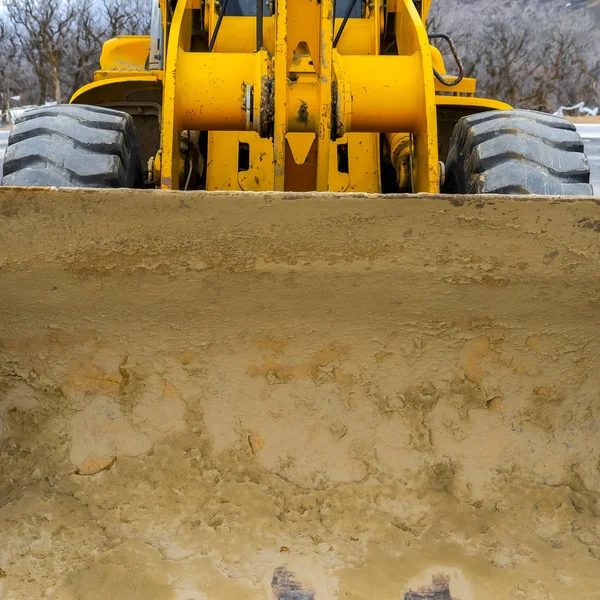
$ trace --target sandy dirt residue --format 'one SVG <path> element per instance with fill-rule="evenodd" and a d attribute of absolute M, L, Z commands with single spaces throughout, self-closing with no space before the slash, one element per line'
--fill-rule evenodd
<path fill-rule="evenodd" d="M 364 199 L 344 206 L 315 203 L 309 218 L 287 204 L 274 217 L 258 198 L 265 229 L 257 233 L 242 202 L 202 229 L 217 207 L 183 214 L 175 229 L 164 232 L 171 220 L 144 207 L 131 217 L 130 238 L 99 239 L 95 250 L 77 228 L 62 233 L 62 219 L 54 220 L 46 244 L 14 250 L 0 268 L 0 599 L 181 600 L 278 598 L 513 600 L 598 600 L 600 561 L 600 320 L 599 233 L 580 224 L 595 219 L 596 205 L 456 205 L 425 200 L 372 207 Z M 37 210 L 14 218 L 5 236 L 36 227 Z M 81 228 L 106 210 L 101 203 L 87 208 Z M 221 222 L 235 232 L 225 253 Z M 207 269 L 191 269 L 190 246 Z M 66 199 L 66 210 L 85 210 Z M 248 266 L 249 245 L 257 267 Z M 65 239 L 50 238 L 55 226 Z M 401 234 L 413 226 L 410 240 Z"/>

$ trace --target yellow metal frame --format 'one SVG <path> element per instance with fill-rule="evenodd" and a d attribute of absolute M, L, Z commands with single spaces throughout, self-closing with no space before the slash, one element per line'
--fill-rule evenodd
<path fill-rule="evenodd" d="M 97 105 L 117 104 L 126 100 L 134 91 L 155 88 L 162 89 L 163 70 L 151 70 L 147 68 L 150 49 L 150 36 L 119 36 L 104 43 L 100 59 L 100 69 L 94 73 L 94 81 L 82 87 L 74 93 L 70 101 L 71 103 Z"/>
<path fill-rule="evenodd" d="M 154 169 L 160 169 L 160 186 L 164 189 L 179 189 L 186 177 L 179 141 L 186 130 L 208 131 L 206 189 L 381 192 L 380 135 L 386 133 L 393 160 L 401 161 L 411 154 L 412 171 L 407 173 L 406 164 L 395 163 L 399 177 L 408 178 L 414 192 L 438 192 L 440 179 L 438 147 L 437 111 L 440 106 L 464 108 L 473 112 L 511 108 L 502 103 L 475 97 L 476 81 L 467 77 L 457 87 L 449 87 L 433 78 L 433 68 L 446 75 L 441 53 L 430 44 L 424 22 L 432 0 L 423 0 L 421 15 L 412 0 L 370 0 L 362 19 L 350 19 L 336 49 L 332 44 L 342 20 L 333 18 L 333 0 L 278 0 L 276 15 L 264 17 L 263 49 L 256 51 L 255 18 L 224 16 L 213 52 L 208 52 L 206 41 L 212 37 L 218 18 L 217 0 L 179 0 L 172 15 L 167 1 L 161 0 L 166 56 L 163 70 L 147 71 L 151 42 L 150 37 L 120 37 L 105 44 L 95 81 L 77 92 L 71 101 L 101 104 L 136 86 L 156 85 L 162 88 L 161 143 Z M 388 15 L 392 14 L 398 55 L 381 55 L 380 41 Z M 240 156 L 244 148 L 246 165 L 242 166 Z M 198 22 L 205 30 L 198 35 Z"/>
<path fill-rule="evenodd" d="M 444 96 L 438 95 L 436 98 L 436 105 L 440 107 L 446 106 L 467 109 L 472 109 L 471 112 L 474 113 L 490 110 L 510 110 L 513 108 L 509 104 L 499 101 L 484 98 L 457 96 Z"/>
<path fill-rule="evenodd" d="M 228 189 L 250 185 L 250 189 L 305 189 L 307 180 L 316 191 L 380 191 L 379 133 L 401 131 L 415 135 L 415 191 L 439 191 L 439 168 L 437 152 L 435 95 L 430 48 L 423 22 L 411 0 L 400 0 L 396 6 L 396 34 L 400 56 L 379 56 L 379 45 L 383 8 L 381 0 L 373 0 L 364 19 L 354 20 L 344 35 L 345 45 L 333 49 L 333 37 L 342 21 L 333 19 L 333 1 L 279 0 L 275 17 L 268 20 L 266 44 L 275 43 L 271 51 L 247 52 L 255 25 L 255 20 L 226 16 L 219 37 L 225 41 L 211 53 L 191 51 L 191 28 L 195 0 L 179 0 L 171 22 L 164 85 L 161 187 L 175 189 L 181 184 L 182 160 L 179 151 L 179 137 L 185 129 L 210 130 L 209 151 L 221 157 L 217 162 L 209 157 L 207 168 L 207 189 Z M 261 144 L 261 165 L 252 163 L 257 153 L 250 150 L 250 171 L 257 173 L 253 178 L 235 176 L 240 144 Z M 240 133 L 252 131 L 265 137 L 259 126 L 263 114 L 272 115 L 272 150 L 254 134 L 241 139 Z M 350 156 L 350 145 L 363 159 L 339 165 L 340 147 Z M 217 16 L 213 0 L 205 12 L 209 38 Z M 252 119 L 249 115 L 247 89 L 252 91 Z M 264 93 L 266 87 L 275 90 L 272 96 Z M 353 39 L 361 40 L 354 49 Z M 224 133 L 238 131 L 237 136 Z"/>
<path fill-rule="evenodd" d="M 155 87 L 162 89 L 161 79 L 155 74 L 148 73 L 143 76 L 132 77 L 128 75 L 123 77 L 113 77 L 107 78 L 93 82 L 84 86 L 75 92 L 71 99 L 70 103 L 80 104 L 103 105 L 107 103 L 116 103 L 127 98 L 130 93 L 137 90 Z"/>

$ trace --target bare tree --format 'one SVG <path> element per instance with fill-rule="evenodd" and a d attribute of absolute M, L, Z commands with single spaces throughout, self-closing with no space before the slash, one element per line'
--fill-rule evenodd
<path fill-rule="evenodd" d="M 31 90 L 35 90 L 35 78 L 30 67 L 22 58 L 19 38 L 15 33 L 11 26 L 0 17 L 0 107 L 3 123 L 9 122 L 10 114 L 14 96 L 20 96 L 23 101 L 31 101 Z"/>
<path fill-rule="evenodd" d="M 127 2 L 120 0 L 102 0 L 101 4 L 103 8 L 106 21 L 106 28 L 104 32 L 106 39 L 115 37 L 118 35 L 133 35 L 148 34 L 150 29 L 151 9 L 151 3 L 147 0 L 131 0 Z"/>
<path fill-rule="evenodd" d="M 436 26 L 454 37 L 464 62 L 467 74 L 477 77 L 479 94 L 505 101 L 513 106 L 552 112 L 561 106 L 583 101 L 594 106 L 600 105 L 600 28 L 595 27 L 590 13 L 585 10 L 566 10 L 563 4 L 545 4 L 545 11 L 541 14 L 535 2 L 500 5 L 497 1 L 478 0 L 476 18 L 473 18 L 474 5 L 466 0 L 453 2 L 451 11 L 447 3 L 440 3 L 433 15 Z"/>
<path fill-rule="evenodd" d="M 84 0 L 80 6 L 69 41 L 70 50 L 69 55 L 69 67 L 65 75 L 65 84 L 72 94 L 83 85 L 92 80 L 94 71 L 98 68 L 101 48 L 103 42 L 106 38 L 106 26 L 97 10 L 92 10 L 89 4 Z"/>
<path fill-rule="evenodd" d="M 11 106 L 11 99 L 13 92 L 14 79 L 16 74 L 13 69 L 15 63 L 18 55 L 18 50 L 16 45 L 16 41 L 12 32 L 7 29 L 4 23 L 0 23 L 0 90 L 1 110 L 3 122 Z"/>
<path fill-rule="evenodd" d="M 54 98 L 58 102 L 62 102 L 61 75 L 61 69 L 66 47 L 65 42 L 68 38 L 77 15 L 76 7 L 68 0 L 6 0 L 6 6 L 9 18 L 20 40 L 21 50 L 23 56 L 32 67 L 38 79 L 39 85 L 39 100 L 40 104 L 46 101 L 50 87 Z"/>
<path fill-rule="evenodd" d="M 121 0 L 103 0 L 99 3 L 93 5 L 86 0 L 70 0 L 79 2 L 76 18 L 69 38 L 68 67 L 65 71 L 63 80 L 65 89 L 69 89 L 71 94 L 85 84 L 92 80 L 94 71 L 99 68 L 99 61 L 103 42 L 119 35 L 137 35 L 149 32 L 151 14 L 150 3 L 146 0 L 130 0 L 126 3 Z"/>

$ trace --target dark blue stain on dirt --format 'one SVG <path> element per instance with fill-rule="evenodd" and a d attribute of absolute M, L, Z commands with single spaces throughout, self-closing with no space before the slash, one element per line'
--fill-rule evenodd
<path fill-rule="evenodd" d="M 443 591 L 422 591 L 416 592 L 410 591 L 405 593 L 404 600 L 453 600 L 448 589 Z"/>
<path fill-rule="evenodd" d="M 450 591 L 450 585 L 449 587 L 450 578 L 445 575 L 437 575 L 432 578 L 432 583 L 431 587 L 426 587 L 416 591 L 410 590 L 404 594 L 404 600 L 453 600 Z"/>
<path fill-rule="evenodd" d="M 280 566 L 275 570 L 272 581 L 272 589 L 275 600 L 315 600 L 315 592 L 311 589 L 307 587 L 301 582 L 295 581 L 293 573 Z"/>

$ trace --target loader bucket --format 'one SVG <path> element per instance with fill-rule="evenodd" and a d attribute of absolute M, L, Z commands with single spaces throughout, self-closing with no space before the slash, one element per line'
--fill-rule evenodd
<path fill-rule="evenodd" d="M 597 598 L 600 569 L 600 208 L 594 199 L 195 193 L 1 188 L 0 193 L 0 597 L 13 599 L 54 598 L 61 600 L 363 599 L 436 600 Z"/>

